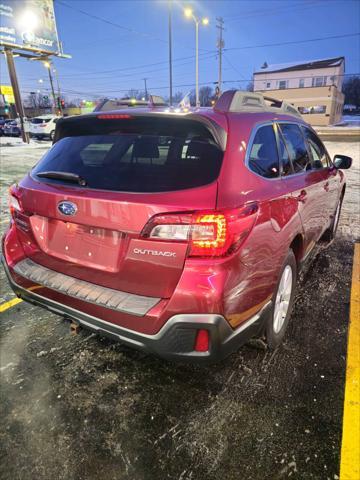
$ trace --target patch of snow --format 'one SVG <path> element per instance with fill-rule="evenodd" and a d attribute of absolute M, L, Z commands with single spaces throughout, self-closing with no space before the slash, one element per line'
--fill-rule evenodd
<path fill-rule="evenodd" d="M 50 141 L 38 141 L 31 139 L 29 144 L 23 142 L 21 137 L 9 137 L 3 136 L 1 137 L 0 138 L 0 147 L 3 152 L 3 148 L 10 147 L 14 147 L 41 148 L 48 148 L 52 145 Z"/>
<path fill-rule="evenodd" d="M 254 73 L 272 72 L 273 71 L 281 70 L 298 66 L 303 66 L 314 63 L 319 62 L 330 60 L 332 60 L 332 59 L 327 58 L 323 58 L 321 59 L 306 60 L 300 61 L 290 62 L 286 63 L 274 64 L 267 65 L 269 66 L 256 71 Z M 340 60 L 338 59 L 333 59 L 333 62 L 327 66 L 335 66 L 339 64 Z"/>

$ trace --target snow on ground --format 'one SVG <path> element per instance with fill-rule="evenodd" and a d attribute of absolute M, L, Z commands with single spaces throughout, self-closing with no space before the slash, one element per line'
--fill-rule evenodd
<path fill-rule="evenodd" d="M 342 233 L 354 239 L 360 239 L 360 141 L 355 142 L 333 141 L 325 141 L 324 143 L 332 159 L 335 154 L 341 154 L 349 156 L 354 160 L 351 169 L 344 171 L 346 176 L 347 186 L 341 217 L 339 228 Z"/>
<path fill-rule="evenodd" d="M 338 125 L 343 125 L 356 126 L 360 127 L 360 115 L 344 115 L 340 124 Z"/>
<path fill-rule="evenodd" d="M 0 137 L 0 170 L 1 214 L 0 226 L 6 222 L 7 214 L 7 190 L 9 186 L 23 177 L 26 172 L 30 170 L 50 147 L 52 142 L 46 141 L 36 141 L 32 140 L 29 145 L 22 143 L 20 138 Z M 360 239 L 360 141 L 344 141 L 338 140 L 324 142 L 332 158 L 337 154 L 347 155 L 353 158 L 353 165 L 351 169 L 345 172 L 347 180 L 347 189 L 340 222 L 340 231 L 347 236 L 357 239 Z"/>
<path fill-rule="evenodd" d="M 23 142 L 21 137 L 13 137 L 3 136 L 1 137 L 0 138 L 0 146 L 2 153 L 4 148 L 11 147 L 19 147 L 25 148 L 25 147 L 29 149 L 32 148 L 44 148 L 48 149 L 51 145 L 51 142 L 48 140 L 43 140 L 45 141 L 31 139 L 29 144 Z"/>

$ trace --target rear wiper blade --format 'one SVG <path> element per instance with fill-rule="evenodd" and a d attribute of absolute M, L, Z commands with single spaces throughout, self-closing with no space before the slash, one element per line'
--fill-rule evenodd
<path fill-rule="evenodd" d="M 43 178 L 49 178 L 63 180 L 75 183 L 77 183 L 82 186 L 86 186 L 87 184 L 86 180 L 82 177 L 80 175 L 68 172 L 56 171 L 46 171 L 42 172 L 36 173 L 37 176 Z"/>

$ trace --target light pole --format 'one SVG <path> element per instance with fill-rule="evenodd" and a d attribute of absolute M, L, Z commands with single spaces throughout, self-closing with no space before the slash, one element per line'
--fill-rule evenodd
<path fill-rule="evenodd" d="M 44 64 L 45 68 L 47 68 L 49 76 L 49 78 L 51 89 L 54 105 L 54 112 L 56 112 L 56 99 L 53 82 L 51 70 L 51 65 L 49 61 L 46 61 L 42 64 Z"/>
<path fill-rule="evenodd" d="M 196 86 L 196 107 L 200 107 L 199 92 L 199 80 L 198 76 L 199 72 L 199 27 L 200 23 L 204 25 L 208 25 L 209 21 L 207 17 L 200 19 L 198 19 L 190 8 L 185 8 L 184 13 L 187 18 L 191 18 L 194 20 L 195 24 L 196 42 L 195 53 L 196 71 L 195 76 L 196 74 L 196 82 L 195 80 Z"/>
<path fill-rule="evenodd" d="M 172 0 L 168 0 L 168 26 L 169 48 L 169 100 L 170 108 L 172 105 L 173 92 L 172 79 Z"/>
<path fill-rule="evenodd" d="M 61 102 L 61 93 L 59 79 L 58 73 L 56 68 L 54 66 L 53 71 L 55 75 L 57 85 L 58 97 L 59 101 L 58 102 L 58 107 L 60 111 L 61 115 L 63 115 L 63 112 Z"/>

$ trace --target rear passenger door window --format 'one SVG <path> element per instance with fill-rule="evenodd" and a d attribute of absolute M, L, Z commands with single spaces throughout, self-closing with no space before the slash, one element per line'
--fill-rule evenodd
<path fill-rule="evenodd" d="M 321 142 L 317 136 L 313 131 L 306 127 L 300 127 L 303 129 L 304 135 L 308 143 L 312 158 L 312 167 L 315 169 L 327 168 L 329 165 L 329 161 L 327 153 L 324 146 Z"/>
<path fill-rule="evenodd" d="M 298 125 L 294 124 L 280 123 L 279 128 L 284 140 L 292 162 L 294 173 L 298 173 L 311 169 L 311 160 L 309 156 L 307 148 L 304 137 Z"/>
<path fill-rule="evenodd" d="M 250 148 L 251 148 L 248 160 L 248 167 L 255 173 L 266 178 L 275 178 L 279 176 L 279 161 L 275 133 L 272 124 L 270 125 L 265 125 L 258 128 L 255 134 L 254 139 Z"/>

